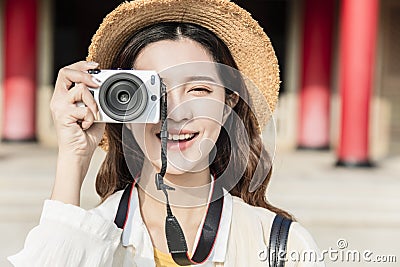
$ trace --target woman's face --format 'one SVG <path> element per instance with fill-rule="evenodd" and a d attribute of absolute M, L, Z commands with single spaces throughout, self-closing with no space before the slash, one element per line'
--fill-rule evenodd
<path fill-rule="evenodd" d="M 167 88 L 167 98 L 168 108 L 167 123 L 168 133 L 167 154 L 168 162 L 167 173 L 174 174 L 181 174 L 185 172 L 198 172 L 208 168 L 209 155 L 219 135 L 224 120 L 227 115 L 224 116 L 225 90 L 220 81 L 212 57 L 199 43 L 187 38 L 174 41 L 170 40 L 159 41 L 148 45 L 140 52 L 134 63 L 134 68 L 140 70 L 154 70 L 158 72 Z M 160 154 L 161 142 L 159 135 L 162 123 L 154 124 L 133 124 L 127 124 L 147 159 L 159 170 L 161 166 Z"/>

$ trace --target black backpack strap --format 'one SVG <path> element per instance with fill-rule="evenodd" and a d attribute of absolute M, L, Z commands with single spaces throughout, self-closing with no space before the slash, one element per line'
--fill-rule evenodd
<path fill-rule="evenodd" d="M 128 214 L 130 201 L 131 193 L 133 185 L 131 182 L 124 190 L 118 208 L 114 222 L 117 226 L 118 228 L 123 229 L 124 229 L 126 221 Z"/>
<path fill-rule="evenodd" d="M 274 219 L 271 229 L 270 239 L 269 244 L 269 267 L 284 267 L 285 265 L 286 250 L 287 244 L 288 235 L 290 227 L 292 221 L 281 215 L 277 214 Z"/>

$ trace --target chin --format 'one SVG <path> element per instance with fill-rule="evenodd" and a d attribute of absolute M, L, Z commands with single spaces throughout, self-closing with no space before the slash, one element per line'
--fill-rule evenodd
<path fill-rule="evenodd" d="M 175 175 L 181 175 L 187 173 L 197 173 L 203 171 L 209 167 L 208 160 L 207 161 L 203 161 L 203 163 L 199 162 L 195 163 L 196 162 L 184 163 L 181 162 L 177 163 L 171 163 L 171 159 L 169 159 L 167 165 L 167 167 L 166 174 Z M 152 164 L 157 172 L 160 172 L 161 168 L 161 160 L 159 159 L 155 161 L 152 161 Z"/>

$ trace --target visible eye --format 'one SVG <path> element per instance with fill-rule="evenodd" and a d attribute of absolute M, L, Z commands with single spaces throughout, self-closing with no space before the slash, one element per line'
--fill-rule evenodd
<path fill-rule="evenodd" d="M 208 94 L 212 92 L 213 91 L 205 87 L 194 87 L 196 88 L 192 88 L 187 92 L 192 92 L 196 95 L 204 95 Z"/>

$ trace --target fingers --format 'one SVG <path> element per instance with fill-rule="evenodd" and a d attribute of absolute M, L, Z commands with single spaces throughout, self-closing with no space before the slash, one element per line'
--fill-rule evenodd
<path fill-rule="evenodd" d="M 98 110 L 97 104 L 95 101 L 93 96 L 85 85 L 81 83 L 77 84 L 73 87 L 73 88 L 68 91 L 68 100 L 70 104 L 74 104 L 77 102 L 82 102 L 90 109 L 93 114 L 97 114 Z"/>
<path fill-rule="evenodd" d="M 54 92 L 50 104 L 50 109 L 57 124 L 64 125 L 73 123 L 76 124 L 79 120 L 82 128 L 87 130 L 92 125 L 95 119 L 95 116 L 98 112 L 98 108 L 93 96 L 87 87 L 96 88 L 99 86 L 96 82 L 91 74 L 87 73 L 87 70 L 95 68 L 99 65 L 92 62 L 80 61 L 63 68 L 59 71 Z M 86 107 L 77 107 L 76 102 L 83 102 Z M 75 87 L 70 88 L 73 83 Z"/>
<path fill-rule="evenodd" d="M 74 123 L 79 122 L 79 125 L 80 123 L 82 129 L 85 130 L 89 129 L 92 124 L 93 124 L 95 120 L 95 116 L 93 112 L 87 107 L 75 107 L 71 109 L 69 113 L 71 117 L 71 122 Z"/>
<path fill-rule="evenodd" d="M 82 83 L 89 87 L 95 88 L 99 87 L 99 83 L 91 74 L 87 73 L 87 70 L 95 68 L 98 66 L 98 63 L 82 61 L 80 61 L 63 68 L 59 71 L 56 83 L 55 90 L 65 93 L 69 90 L 72 84 Z"/>
<path fill-rule="evenodd" d="M 90 129 L 87 130 L 88 135 L 93 137 L 95 144 L 98 145 L 102 138 L 105 130 L 105 127 L 106 123 L 95 123 L 90 126 Z"/>
<path fill-rule="evenodd" d="M 79 61 L 67 66 L 67 67 L 71 69 L 79 70 L 84 72 L 90 69 L 96 68 L 98 67 L 98 63 L 94 62 L 83 61 Z"/>

